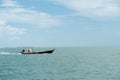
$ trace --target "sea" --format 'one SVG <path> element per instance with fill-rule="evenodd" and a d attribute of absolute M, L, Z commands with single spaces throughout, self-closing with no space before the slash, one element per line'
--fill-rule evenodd
<path fill-rule="evenodd" d="M 0 48 L 0 80 L 120 80 L 120 47 L 106 46 L 101 46 L 99 47 L 32 47 L 34 51 L 42 51 L 51 49 L 55 48 L 55 51 L 51 54 L 39 54 L 23 55 L 19 53 L 22 49 L 27 49 L 27 47 L 21 47 L 7 48 L 9 47 L 4 48 Z"/>

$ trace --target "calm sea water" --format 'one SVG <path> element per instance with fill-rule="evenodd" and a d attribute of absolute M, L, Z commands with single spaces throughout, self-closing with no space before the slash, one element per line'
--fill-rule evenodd
<path fill-rule="evenodd" d="M 56 48 L 56 49 L 53 54 L 49 54 L 33 55 L 22 55 L 18 53 L 22 48 L 1 48 L 0 51 L 0 80 L 120 80 L 120 47 L 72 47 L 68 48 Z M 53 49 L 51 48 L 35 48 L 33 49 L 37 51 L 41 50 L 40 51 L 48 49 Z"/>

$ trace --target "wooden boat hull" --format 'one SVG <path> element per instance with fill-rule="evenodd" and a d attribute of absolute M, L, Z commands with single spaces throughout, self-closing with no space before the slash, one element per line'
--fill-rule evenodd
<path fill-rule="evenodd" d="M 51 50 L 49 50 L 38 52 L 24 52 L 20 54 L 43 54 L 47 53 L 48 54 L 52 54 L 55 49 Z"/>

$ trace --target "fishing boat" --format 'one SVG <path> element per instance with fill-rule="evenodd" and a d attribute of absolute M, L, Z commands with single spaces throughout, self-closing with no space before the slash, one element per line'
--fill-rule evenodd
<path fill-rule="evenodd" d="M 50 50 L 43 51 L 35 52 L 21 52 L 21 54 L 43 54 L 47 53 L 48 54 L 52 54 L 55 49 Z"/>

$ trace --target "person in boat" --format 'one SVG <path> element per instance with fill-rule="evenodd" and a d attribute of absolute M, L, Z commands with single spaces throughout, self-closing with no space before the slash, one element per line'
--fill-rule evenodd
<path fill-rule="evenodd" d="M 25 52 L 25 49 L 24 49 L 20 52 L 23 53 Z"/>
<path fill-rule="evenodd" d="M 34 52 L 33 51 L 33 49 L 32 48 L 28 48 L 28 53 Z"/>

